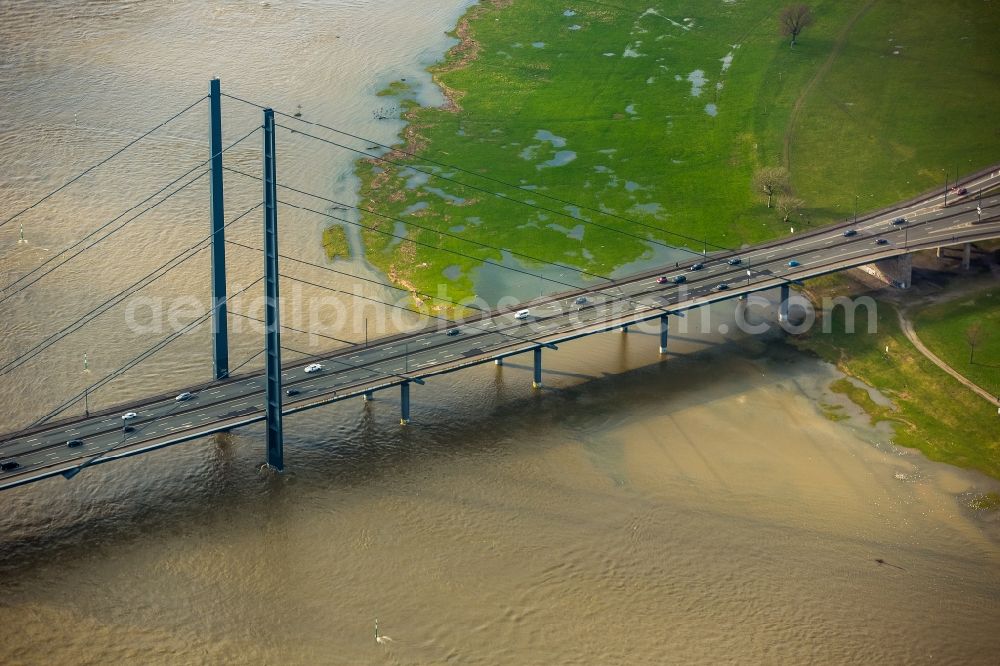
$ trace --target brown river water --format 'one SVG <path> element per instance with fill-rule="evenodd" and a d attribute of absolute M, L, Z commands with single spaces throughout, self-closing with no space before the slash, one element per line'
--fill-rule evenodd
<path fill-rule="evenodd" d="M 655 336 L 636 331 L 595 336 L 546 353 L 545 389 L 533 392 L 527 357 L 445 376 L 413 390 L 413 425 L 398 426 L 398 395 L 387 393 L 370 403 L 351 401 L 288 418 L 285 423 L 287 472 L 262 475 L 263 429 L 250 428 L 2 493 L 0 528 L 0 664 L 340 664 L 995 663 L 1000 650 L 1000 521 L 966 508 L 971 493 L 1000 489 L 1000 483 L 892 446 L 890 430 L 872 427 L 848 405 L 849 420 L 828 421 L 815 404 L 839 401 L 825 389 L 836 371 L 789 350 L 777 338 L 751 339 L 717 330 L 733 321 L 733 304 L 714 308 L 706 333 L 697 324 L 672 336 L 670 359 L 661 362 Z M 439 99 L 422 70 L 452 43 L 444 35 L 469 3 L 454 0 L 166 3 L 0 0 L 0 203 L 13 213 L 202 95 L 214 73 L 227 91 L 388 143 L 400 125 L 371 117 L 384 102 L 373 94 L 396 77 L 416 82 L 428 104 Z M 18 355 L 207 234 L 205 185 L 200 182 L 1 306 L 0 359 Z M 205 158 L 205 116 L 202 108 L 181 118 L 138 150 L 0 229 L 0 274 L 5 285 Z M 165 336 L 129 330 L 124 303 L 15 371 L 0 377 L 1 431 L 22 426 Z M 200 328 L 93 398 L 98 406 L 209 379 L 208 337 Z M 290 137 L 279 143 L 279 170 L 299 187 L 353 203 L 352 156 Z M 322 219 L 282 210 L 282 252 L 320 261 Z M 149 287 L 151 297 L 205 301 L 207 256 Z M 260 185 L 227 175 L 227 218 L 259 201 Z M 259 111 L 225 101 L 227 142 L 259 124 Z M 231 290 L 260 275 L 260 256 L 233 251 L 229 261 Z M 258 169 L 259 135 L 227 154 L 228 163 Z M 247 326 L 233 335 L 235 362 L 258 350 L 261 338 Z M 257 213 L 232 236 L 260 245 Z M 353 281 L 304 267 L 302 275 L 348 289 Z M 329 342 L 289 336 L 289 345 L 316 352 Z M 390 291 L 368 285 L 363 293 L 389 299 Z M 355 325 L 332 328 L 358 339 Z M 392 330 L 372 317 L 372 332 Z M 362 262 L 349 270 L 374 276 Z"/>

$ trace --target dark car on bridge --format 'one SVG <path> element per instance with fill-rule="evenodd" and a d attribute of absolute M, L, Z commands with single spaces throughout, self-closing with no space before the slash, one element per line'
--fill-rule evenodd
<path fill-rule="evenodd" d="M 672 280 L 675 284 L 680 284 L 686 282 L 686 276 L 682 274 L 681 274 L 674 276 Z"/>
<path fill-rule="evenodd" d="M 896 218 L 892 220 L 891 224 L 894 225 L 902 225 L 906 223 L 906 218 L 901 216 Z"/>
<path fill-rule="evenodd" d="M 0 463 L 0 470 L 5 471 L 12 471 L 17 469 L 21 466 L 18 462 L 10 460 Z"/>
<path fill-rule="evenodd" d="M 852 237 L 858 234 L 857 230 L 853 229 L 848 229 L 843 232 L 843 236 L 846 237 Z"/>
<path fill-rule="evenodd" d="M 739 265 L 742 263 L 742 259 L 738 257 L 734 257 L 729 259 L 727 263 L 730 265 L 734 266 Z"/>
<path fill-rule="evenodd" d="M 460 330 L 459 328 L 452 328 L 447 331 L 446 335 L 450 337 L 459 335 L 461 331 Z"/>
<path fill-rule="evenodd" d="M 83 440 L 79 439 L 73 439 L 66 442 L 67 447 L 71 448 L 75 448 L 83 445 L 84 444 Z"/>
<path fill-rule="evenodd" d="M 890 242 L 887 239 L 883 238 L 878 238 L 875 242 L 876 245 L 886 245 Z"/>
<path fill-rule="evenodd" d="M 696 263 L 691 266 L 690 266 L 689 270 L 694 271 L 700 270 L 704 267 L 702 263 Z"/>
<path fill-rule="evenodd" d="M 729 285 L 726 283 L 721 283 L 716 286 L 716 290 L 719 291 L 724 291 L 729 289 Z"/>

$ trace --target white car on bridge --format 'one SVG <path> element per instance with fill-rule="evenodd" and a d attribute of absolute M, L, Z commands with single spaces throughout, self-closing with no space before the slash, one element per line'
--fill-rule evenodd
<path fill-rule="evenodd" d="M 304 369 L 304 373 L 313 373 L 321 371 L 324 369 L 324 366 L 318 363 L 314 363 L 307 365 Z"/>

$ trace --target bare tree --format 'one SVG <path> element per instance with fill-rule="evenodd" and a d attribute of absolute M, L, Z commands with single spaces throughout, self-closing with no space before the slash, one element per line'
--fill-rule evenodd
<path fill-rule="evenodd" d="M 753 177 L 753 188 L 756 193 L 766 197 L 768 209 L 771 205 L 772 197 L 789 192 L 789 175 L 786 169 L 782 167 L 761 167 L 756 170 Z"/>
<path fill-rule="evenodd" d="M 803 207 L 805 202 L 801 199 L 788 194 L 782 194 L 777 197 L 776 206 L 783 219 L 783 222 L 788 222 L 790 216 Z"/>
<path fill-rule="evenodd" d="M 970 356 L 969 363 L 972 364 L 973 362 L 975 348 L 982 339 L 983 335 L 982 327 L 980 322 L 974 322 L 966 329 L 965 334 L 966 340 L 970 347 Z"/>
<path fill-rule="evenodd" d="M 814 20 L 810 8 L 804 4 L 796 4 L 785 7 L 782 11 L 779 18 L 782 35 L 791 37 L 791 46 L 795 47 L 797 37 L 803 29 L 811 25 Z"/>

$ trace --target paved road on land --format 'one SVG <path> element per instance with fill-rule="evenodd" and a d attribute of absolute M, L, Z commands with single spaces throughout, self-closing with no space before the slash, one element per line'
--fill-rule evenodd
<path fill-rule="evenodd" d="M 924 345 L 917 335 L 910 320 L 905 315 L 901 309 L 897 311 L 901 327 L 905 335 L 918 351 L 940 368 L 971 390 L 980 395 L 992 404 L 1000 407 L 1000 398 L 991 394 L 962 375 L 944 361 L 937 356 Z"/>
<path fill-rule="evenodd" d="M 959 198 L 951 194 L 945 207 L 943 195 L 929 196 L 883 213 L 770 242 L 740 251 L 699 257 L 659 272 L 648 272 L 525 303 L 531 314 L 527 320 L 516 320 L 513 310 L 489 312 L 456 324 L 457 335 L 434 325 L 412 333 L 336 350 L 322 357 L 287 365 L 282 375 L 283 387 L 297 392 L 284 398 L 283 414 L 295 413 L 417 378 L 427 378 L 501 357 L 615 328 L 624 324 L 659 318 L 667 312 L 679 312 L 753 292 L 926 248 L 1000 236 L 1000 195 L 983 196 L 978 214 L 975 192 L 1000 185 L 1000 169 L 963 183 L 970 193 Z M 177 402 L 172 394 L 138 401 L 98 414 L 52 423 L 0 437 L 0 463 L 17 462 L 18 468 L 0 472 L 0 490 L 91 464 L 103 462 L 264 420 L 264 378 L 260 372 L 198 387 L 192 400 Z M 315 359 L 324 366 L 321 372 L 305 374 L 304 366 Z M 130 431 L 123 429 L 122 413 L 133 411 L 138 415 L 129 421 Z M 671 281 L 661 285 L 654 278 L 665 274 Z M 906 224 L 892 224 L 899 215 L 906 217 Z M 671 280 L 680 274 L 686 278 L 682 285 Z M 69 440 L 82 440 L 80 446 L 68 447 Z"/>

